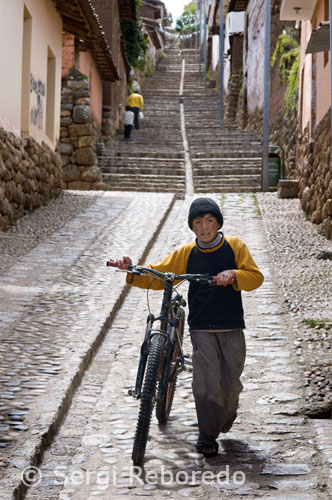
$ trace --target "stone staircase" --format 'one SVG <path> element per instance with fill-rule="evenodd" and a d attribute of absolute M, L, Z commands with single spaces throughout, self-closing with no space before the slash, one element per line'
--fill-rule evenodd
<path fill-rule="evenodd" d="M 103 181 L 115 190 L 127 190 L 184 193 L 185 189 L 185 178 L 184 153 L 181 129 L 179 102 L 179 91 L 181 75 L 182 61 L 180 51 L 175 47 L 171 46 L 165 50 L 165 57 L 159 62 L 157 71 L 150 77 L 146 78 L 143 92 L 144 102 L 144 117 L 139 130 L 132 130 L 132 141 L 128 142 L 123 140 L 123 135 L 119 135 L 113 138 L 111 145 L 105 149 L 99 163 L 103 173 Z"/>
<path fill-rule="evenodd" d="M 115 136 L 100 158 L 99 163 L 103 173 L 103 180 L 112 190 L 126 190 L 172 192 L 180 195 L 186 192 L 186 169 L 185 156 L 190 157 L 194 192 L 253 192 L 261 190 L 261 142 L 248 133 L 238 130 L 235 126 L 225 120 L 223 130 L 219 125 L 219 97 L 208 81 L 205 90 L 203 75 L 199 73 L 198 56 L 195 50 L 188 49 L 180 51 L 173 43 L 165 50 L 166 56 L 159 62 L 156 73 L 146 79 L 143 91 L 144 103 L 144 118 L 140 131 L 133 130 L 131 142 L 124 141 L 122 134 Z M 183 104 L 186 133 L 189 151 L 184 151 L 181 127 L 181 117 L 180 104 Z M 185 58 L 185 74 L 183 89 L 183 95 L 179 96 L 183 58 Z"/>
<path fill-rule="evenodd" d="M 220 129 L 219 104 L 219 96 L 215 89 L 211 88 L 208 81 L 204 90 L 204 77 L 199 72 L 198 58 L 194 51 L 186 51 L 185 55 L 186 61 L 186 70 L 184 84 L 184 94 L 183 99 L 186 121 L 186 130 L 192 167 L 194 187 L 195 192 L 255 192 L 261 190 L 261 179 L 262 147 L 261 142 L 249 133 L 236 129 L 232 123 L 224 120 L 223 129 Z"/>

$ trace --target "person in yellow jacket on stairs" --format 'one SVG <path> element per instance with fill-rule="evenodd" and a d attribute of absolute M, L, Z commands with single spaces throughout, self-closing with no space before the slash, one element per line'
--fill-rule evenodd
<path fill-rule="evenodd" d="M 142 96 L 138 91 L 136 91 L 129 95 L 129 96 L 126 101 L 126 110 L 128 110 L 133 111 L 135 116 L 134 121 L 135 129 L 139 129 L 139 115 L 140 111 L 143 111 L 144 105 L 143 97 Z"/>

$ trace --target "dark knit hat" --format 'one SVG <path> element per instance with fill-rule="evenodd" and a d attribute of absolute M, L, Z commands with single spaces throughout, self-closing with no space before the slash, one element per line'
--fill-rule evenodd
<path fill-rule="evenodd" d="M 188 220 L 188 224 L 191 230 L 192 228 L 193 221 L 196 217 L 200 217 L 204 215 L 209 213 L 215 216 L 221 228 L 223 224 L 223 216 L 217 203 L 210 198 L 201 197 L 203 198 L 198 198 L 193 201 L 189 209 Z"/>

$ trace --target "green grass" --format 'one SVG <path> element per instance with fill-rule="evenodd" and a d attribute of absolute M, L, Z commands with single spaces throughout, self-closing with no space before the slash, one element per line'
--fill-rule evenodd
<path fill-rule="evenodd" d="M 256 207 L 256 214 L 259 216 L 263 215 L 262 214 L 260 209 L 259 204 L 257 197 L 258 196 L 254 193 L 253 192 L 252 196 L 254 203 Z"/>
<path fill-rule="evenodd" d="M 223 193 L 220 198 L 220 206 L 223 213 L 224 207 L 224 206 L 226 199 L 226 195 L 227 194 Z"/>
<path fill-rule="evenodd" d="M 320 320 L 308 319 L 303 319 L 302 322 L 303 323 L 307 325 L 311 328 L 316 328 L 316 327 L 320 328 L 324 328 L 329 327 L 328 324 L 324 321 Z"/>

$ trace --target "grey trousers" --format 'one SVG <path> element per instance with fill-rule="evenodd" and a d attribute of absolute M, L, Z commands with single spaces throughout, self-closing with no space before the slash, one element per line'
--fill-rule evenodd
<path fill-rule="evenodd" d="M 198 420 L 199 436 L 197 444 L 202 445 L 216 445 L 216 439 L 224 426 L 233 422 L 236 417 L 240 392 L 243 388 L 240 378 L 244 365 L 246 352 L 245 337 L 242 329 L 219 333 L 196 331 L 191 332 L 191 339 L 193 347 L 193 392 Z"/>

